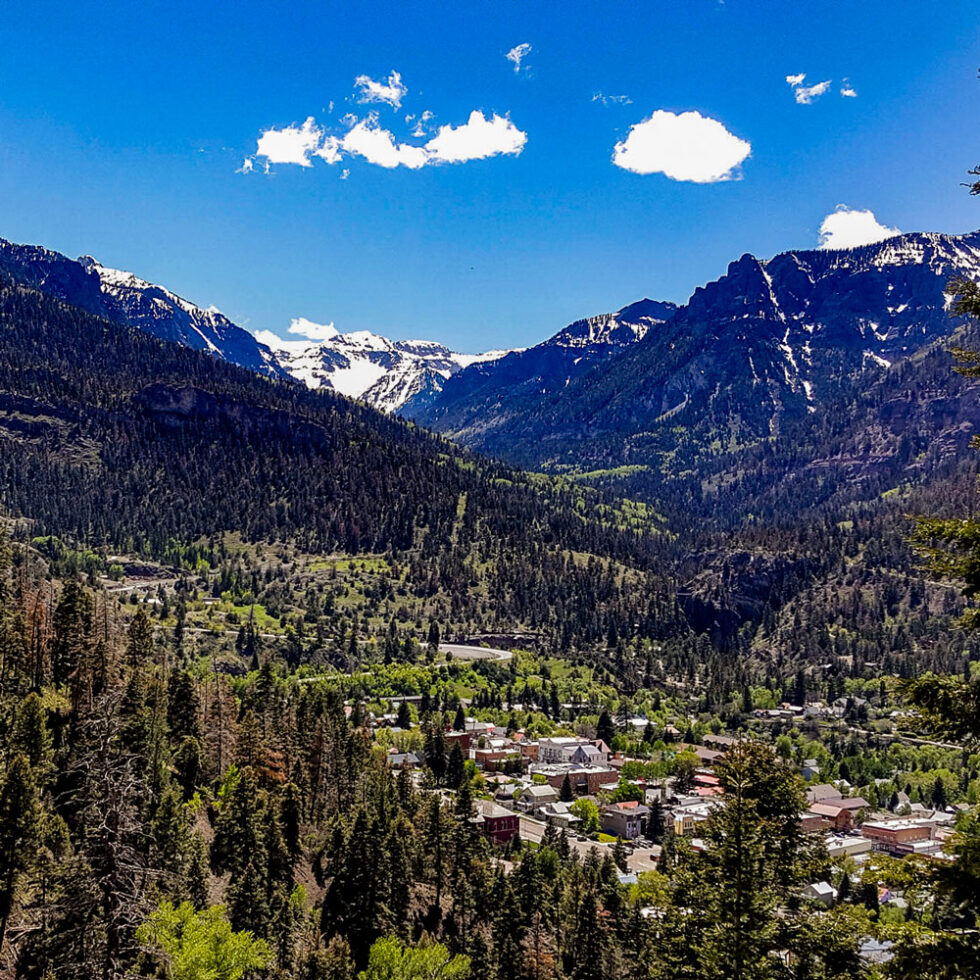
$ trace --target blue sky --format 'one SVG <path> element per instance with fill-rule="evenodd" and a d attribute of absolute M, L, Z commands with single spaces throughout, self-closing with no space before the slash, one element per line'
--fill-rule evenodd
<path fill-rule="evenodd" d="M 960 232 L 980 227 L 980 204 L 960 187 L 968 168 L 980 163 L 980 13 L 975 2 L 692 0 L 685 2 L 404 2 L 369 5 L 329 3 L 49 3 L 5 4 L 0 38 L 0 236 L 96 258 L 162 283 L 201 305 L 215 304 L 240 324 L 285 335 L 293 317 L 401 338 L 425 336 L 467 351 L 535 343 L 579 316 L 615 309 L 644 295 L 680 301 L 745 251 L 761 255 L 818 244 L 821 222 L 839 205 L 870 211 L 887 228 Z M 257 155 L 260 136 L 302 126 L 310 116 L 317 150 L 306 167 Z M 382 167 L 377 153 L 349 135 L 358 125 L 375 148 L 388 137 L 409 166 Z M 505 55 L 522 43 L 531 47 L 518 65 Z M 427 109 L 424 135 L 411 135 Z M 389 101 L 359 101 L 374 90 Z"/>

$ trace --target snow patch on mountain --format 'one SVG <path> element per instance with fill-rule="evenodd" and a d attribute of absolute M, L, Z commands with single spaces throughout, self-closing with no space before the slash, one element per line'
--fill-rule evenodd
<path fill-rule="evenodd" d="M 472 364 L 496 360 L 512 352 L 504 349 L 477 354 L 460 354 L 435 341 L 415 339 L 394 341 L 369 331 L 335 332 L 318 340 L 284 340 L 268 331 L 256 333 L 257 340 L 273 349 L 277 360 L 291 376 L 312 388 L 327 388 L 363 401 L 385 412 L 395 413 L 409 400 L 418 396 L 433 395 L 440 391 L 446 378 Z"/>
<path fill-rule="evenodd" d="M 229 361 L 273 376 L 282 376 L 282 369 L 269 348 L 256 341 L 252 334 L 233 323 L 215 307 L 201 308 L 166 288 L 150 282 L 130 272 L 107 267 L 91 256 L 82 256 L 76 261 L 84 270 L 97 278 L 109 312 L 117 312 L 129 323 L 162 339 L 172 341 L 197 350 L 202 350 Z"/>

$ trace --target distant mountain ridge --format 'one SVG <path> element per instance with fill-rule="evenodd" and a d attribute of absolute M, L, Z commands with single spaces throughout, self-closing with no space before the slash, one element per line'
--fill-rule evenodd
<path fill-rule="evenodd" d="M 614 354 L 641 341 L 650 331 L 660 327 L 676 313 L 677 304 L 643 299 L 616 312 L 577 320 L 540 344 L 525 350 L 511 352 L 493 361 L 474 364 L 449 378 L 434 398 L 408 400 L 399 413 L 421 424 L 449 432 L 464 432 L 471 426 L 482 431 L 492 429 L 498 418 L 508 417 L 514 405 L 560 391 Z"/>
<path fill-rule="evenodd" d="M 474 355 L 456 353 L 438 342 L 423 340 L 392 340 L 367 331 L 344 333 L 333 330 L 332 334 L 317 340 L 285 341 L 267 332 L 259 335 L 272 349 L 279 363 L 291 376 L 312 388 L 328 388 L 371 405 L 382 411 L 394 413 L 411 400 L 421 403 L 438 395 L 446 379 L 463 368 L 480 361 L 491 361 L 510 352 L 495 351 Z"/>
<path fill-rule="evenodd" d="M 284 378 L 286 374 L 267 347 L 259 343 L 252 334 L 235 324 L 217 310 L 198 307 L 165 288 L 148 282 L 130 273 L 105 267 L 89 255 L 73 260 L 59 253 L 39 246 L 19 245 L 0 239 L 0 269 L 26 285 L 106 319 L 141 329 L 160 339 L 175 342 L 196 350 L 204 350 L 219 358 L 268 376 Z"/>
<path fill-rule="evenodd" d="M 495 351 L 474 355 L 457 353 L 436 342 L 424 340 L 393 341 L 367 331 L 344 333 L 336 332 L 322 340 L 284 341 L 268 332 L 255 335 L 233 323 L 217 309 L 197 306 L 162 285 L 154 284 L 130 272 L 110 268 L 88 255 L 75 260 L 42 246 L 20 245 L 0 239 L 0 269 L 26 285 L 98 316 L 146 331 L 159 339 L 174 342 L 269 376 L 300 381 L 309 387 L 330 389 L 389 413 L 397 412 L 408 400 L 421 404 L 438 396 L 447 377 L 476 362 L 492 360 L 511 352 Z"/>
<path fill-rule="evenodd" d="M 747 254 L 731 263 L 722 277 L 697 289 L 687 304 L 641 338 L 559 386 L 524 384 L 490 399 L 472 380 L 473 368 L 454 377 L 437 400 L 415 418 L 471 448 L 532 468 L 589 470 L 639 466 L 647 472 L 647 487 L 654 488 L 722 457 L 771 441 L 808 416 L 817 416 L 870 385 L 952 333 L 958 324 L 949 317 L 944 287 L 954 274 L 980 280 L 980 232 L 959 236 L 913 233 L 855 249 L 789 251 L 764 261 Z M 512 357 L 494 364 L 490 370 L 503 373 Z"/>

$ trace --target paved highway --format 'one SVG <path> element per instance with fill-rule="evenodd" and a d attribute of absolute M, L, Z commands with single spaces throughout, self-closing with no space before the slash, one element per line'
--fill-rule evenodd
<path fill-rule="evenodd" d="M 451 654 L 454 659 L 469 660 L 493 660 L 501 662 L 510 661 L 513 657 L 513 653 L 503 650 L 474 646 L 454 644 L 440 644 L 440 651 L 447 654 Z"/>

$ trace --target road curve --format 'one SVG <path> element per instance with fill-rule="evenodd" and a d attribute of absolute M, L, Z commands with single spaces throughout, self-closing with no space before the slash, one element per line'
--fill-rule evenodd
<path fill-rule="evenodd" d="M 492 660 L 500 662 L 510 661 L 513 657 L 513 653 L 508 651 L 483 647 L 455 644 L 440 644 L 439 648 L 442 653 L 451 654 L 454 659 L 475 661 L 480 660 Z"/>

